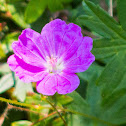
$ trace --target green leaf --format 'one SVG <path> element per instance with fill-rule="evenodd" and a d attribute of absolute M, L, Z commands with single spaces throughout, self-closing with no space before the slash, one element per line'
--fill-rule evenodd
<path fill-rule="evenodd" d="M 105 119 L 103 120 L 108 120 L 108 121 L 113 123 L 120 124 L 126 123 L 125 116 L 126 118 L 126 110 L 124 109 L 126 105 L 126 100 L 125 102 L 126 96 L 126 84 L 125 86 L 126 78 L 126 73 L 123 78 L 119 84 L 119 86 L 113 90 L 111 94 L 105 98 L 102 99 L 101 106 L 102 107 L 101 112 L 105 114 L 100 115 Z"/>
<path fill-rule="evenodd" d="M 82 73 L 77 74 L 79 75 L 79 78 L 81 74 L 81 78 L 87 81 L 86 94 L 86 100 L 90 107 L 90 115 L 97 117 L 99 119 L 101 119 L 100 115 L 99 117 L 100 113 L 100 102 L 99 104 L 101 97 L 100 90 L 99 86 L 96 85 L 96 82 L 101 73 L 103 69 L 104 68 L 95 63 L 93 63 L 89 68 L 88 70 Z M 95 121 L 91 122 L 94 123 L 94 126 L 96 122 Z M 97 122 L 98 124 L 100 123 L 98 122 Z"/>
<path fill-rule="evenodd" d="M 17 1 L 13 0 L 9 1 L 9 3 L 7 5 L 8 11 L 12 14 L 10 15 L 13 21 L 17 23 L 15 24 L 17 24 L 21 27 L 23 28 L 27 28 L 31 26 L 25 22 L 24 19 L 24 12 L 25 6 L 23 5 L 25 5 L 22 1 L 18 0 Z"/>
<path fill-rule="evenodd" d="M 50 126 L 64 126 L 63 120 L 59 117 L 60 118 L 58 118 L 54 120 L 53 118 L 52 125 Z"/>
<path fill-rule="evenodd" d="M 89 0 L 96 4 L 100 4 L 100 0 Z"/>
<path fill-rule="evenodd" d="M 48 5 L 48 7 L 50 10 L 50 11 L 54 12 L 60 10 L 64 8 L 63 5 L 63 3 L 69 3 L 73 0 L 38 0 L 34 1 L 36 0 L 31 0 L 28 5 L 25 12 L 25 21 L 28 23 L 32 23 L 34 22 L 42 15 L 46 8 Z"/>
<path fill-rule="evenodd" d="M 126 39 L 126 33 L 121 27 L 112 17 L 108 15 L 109 14 L 102 9 L 102 8 L 97 5 L 97 6 L 93 3 L 86 0 L 84 0 L 83 4 L 84 10 L 85 11 L 87 15 L 81 16 L 78 18 L 78 22 L 82 25 L 84 25 L 94 31 L 100 35 L 105 37 L 108 38 L 119 38 Z"/>
<path fill-rule="evenodd" d="M 25 83 L 18 79 L 17 78 L 16 83 L 14 94 L 17 98 L 19 101 L 24 102 L 24 101 L 26 97 L 27 92 L 31 92 L 32 94 L 33 91 L 31 83 Z"/>
<path fill-rule="evenodd" d="M 74 0 L 59 0 L 63 3 L 69 3 L 73 1 Z"/>
<path fill-rule="evenodd" d="M 62 95 L 56 95 L 56 98 L 57 102 L 58 102 L 62 105 L 68 104 L 72 102 L 73 100 L 70 96 Z"/>
<path fill-rule="evenodd" d="M 125 100 L 126 98 L 126 84 L 125 86 L 126 78 L 126 73 L 123 77 L 123 79 L 121 79 L 120 83 L 115 89 L 114 87 L 114 91 L 113 91 L 106 97 L 101 98 L 101 94 L 100 87 L 96 85 L 97 79 L 100 76 L 103 69 L 103 68 L 96 64 L 92 64 L 88 70 L 82 73 L 80 73 L 78 74 L 80 78 L 80 74 L 81 74 L 81 78 L 88 81 L 87 91 L 86 100 L 90 106 L 91 114 L 99 119 L 103 120 L 109 123 L 117 124 L 121 124 L 126 122 L 124 117 L 126 116 L 126 111 L 124 111 L 124 107 L 126 104 Z M 123 52 L 119 52 L 121 53 L 117 58 L 116 56 L 116 60 L 121 56 L 123 56 L 124 58 Z M 104 125 L 103 123 L 100 125 L 100 123 L 96 121 L 98 123 L 95 123 L 99 126 L 103 126 Z M 108 86 L 106 83 L 105 89 L 106 87 L 106 90 L 110 88 Z M 122 62 L 125 63 L 122 59 L 118 59 Z M 117 64 L 122 66 L 122 64 L 119 63 Z M 113 69 L 117 69 L 115 67 L 115 65 Z M 109 71 L 111 71 L 110 67 L 109 69 L 108 67 Z M 115 63 L 115 61 L 111 61 L 114 63 Z M 109 75 L 111 78 L 113 75 L 112 76 Z M 103 77 L 106 78 L 106 76 Z M 118 71 L 117 74 L 119 73 Z M 100 82 L 102 83 L 101 80 Z M 91 122 L 94 123 L 96 122 Z M 113 73 L 115 73 L 114 71 Z M 107 83 L 109 82 L 105 82 Z M 112 69 L 112 66 L 111 67 Z"/>
<path fill-rule="evenodd" d="M 4 75 L 0 80 L 0 94 L 6 91 L 11 88 L 14 84 L 14 82 L 12 77 L 12 73 L 11 73 Z"/>
<path fill-rule="evenodd" d="M 117 8 L 118 12 L 119 20 L 124 30 L 126 30 L 126 1 L 124 0 L 117 0 Z"/>
<path fill-rule="evenodd" d="M 25 20 L 27 23 L 31 23 L 37 20 L 43 13 L 47 5 L 48 1 L 49 0 L 30 0 L 30 1 L 26 9 L 25 14 Z"/>
<path fill-rule="evenodd" d="M 98 80 L 97 84 L 100 86 L 101 86 L 102 92 L 102 97 L 105 98 L 111 94 L 112 93 L 114 89 L 118 87 L 126 72 L 126 68 L 125 64 L 126 60 L 126 52 L 122 51 L 118 53 L 117 53 L 108 65 L 106 66 Z"/>
<path fill-rule="evenodd" d="M 50 11 L 55 12 L 55 11 L 63 9 L 63 4 L 62 6 L 61 0 L 48 0 L 48 6 L 50 10 Z"/>
<path fill-rule="evenodd" d="M 68 109 L 82 113 L 86 114 L 85 115 L 90 113 L 90 109 L 88 104 L 78 93 L 74 91 L 75 92 L 73 92 L 69 94 L 66 94 L 69 96 L 73 98 L 73 102 L 68 106 Z M 90 124 L 92 122 L 87 119 L 89 118 L 85 118 L 81 116 L 77 115 L 73 115 L 75 114 L 71 115 L 73 117 L 69 118 L 70 123 L 69 121 L 68 126 L 71 126 L 71 122 L 72 124 L 72 126 L 77 126 L 77 125 L 80 126 L 85 126 Z"/>
<path fill-rule="evenodd" d="M 95 98 L 97 98 L 96 95 L 98 92 L 96 93 L 97 88 L 96 90 L 95 87 L 96 86 L 96 88 L 98 87 L 96 85 L 95 84 L 96 80 L 100 74 L 103 69 L 104 68 L 100 66 L 94 62 L 88 69 L 89 70 L 83 71 L 85 72 L 77 73 L 77 74 L 81 80 L 81 82 L 77 90 L 81 96 L 85 97 L 84 98 L 88 96 L 86 95 L 90 95 L 90 96 L 94 102 Z M 94 92 L 95 94 L 95 95 L 93 94 Z M 89 88 L 91 89 L 88 89 Z M 93 104 L 94 106 L 94 103 Z"/>
<path fill-rule="evenodd" d="M 94 62 L 88 69 L 89 70 L 83 71 L 85 72 L 77 73 L 77 74 L 80 78 L 81 79 L 82 79 L 89 82 L 95 74 L 96 76 L 97 74 L 97 78 L 98 76 L 101 72 L 103 69 L 104 68 L 100 66 Z"/>
<path fill-rule="evenodd" d="M 119 53 L 119 52 L 124 50 L 125 52 L 126 48 L 126 40 L 120 39 L 109 39 L 103 38 L 105 39 L 96 39 L 94 40 L 92 53 L 94 54 L 96 59 L 100 59 L 103 58 L 101 59 L 112 56 L 118 53 Z"/>
<path fill-rule="evenodd" d="M 125 100 L 126 98 L 126 84 L 125 86 L 126 78 L 126 71 L 125 67 L 126 57 L 126 52 L 124 51 L 122 51 L 115 55 L 111 61 L 105 68 L 100 77 L 98 81 L 99 87 L 100 85 L 102 95 L 101 108 L 101 113 L 105 113 L 103 114 L 101 114 L 101 118 L 108 121 L 112 123 L 119 124 L 126 123 L 125 116 L 126 116 L 126 112 L 124 108 L 125 108 L 126 104 Z"/>
<path fill-rule="evenodd" d="M 50 109 L 47 107 L 51 107 L 48 103 L 43 100 L 41 100 L 41 95 L 36 93 L 34 93 L 30 96 L 26 96 L 25 104 L 26 102 L 28 104 L 39 105 L 35 107 L 38 109 L 30 109 L 36 111 L 37 113 L 41 113 L 40 114 L 36 114 L 31 112 L 29 113 L 30 115 L 30 120 L 34 122 L 38 121 L 37 120 L 42 118 L 43 116 L 44 118 L 44 114 L 47 115 L 48 114 Z M 42 121 L 41 123 L 43 123 Z"/>
<path fill-rule="evenodd" d="M 27 95 L 25 102 L 30 104 L 34 103 L 32 104 L 40 104 L 41 102 L 41 95 L 36 93 L 32 94 L 34 95 L 28 96 Z"/>
<path fill-rule="evenodd" d="M 89 106 L 87 102 L 76 92 L 75 91 L 69 94 L 66 94 L 74 99 L 73 100 L 73 101 L 69 107 L 70 109 L 83 113 L 81 112 L 88 113 L 89 111 Z"/>
<path fill-rule="evenodd" d="M 95 17 L 91 16 L 83 15 L 85 16 L 79 16 L 77 21 L 78 21 L 80 25 L 83 25 L 94 31 L 100 35 L 107 38 L 111 38 L 112 36 L 116 37 L 114 33 L 101 22 L 96 20 Z"/>
<path fill-rule="evenodd" d="M 125 121 L 126 113 L 125 109 L 126 103 L 125 101 L 126 97 L 126 83 L 125 85 L 126 79 L 126 64 L 125 66 L 126 58 L 126 36 L 125 32 L 119 24 L 102 9 L 98 6 L 92 3 L 87 0 L 83 2 L 84 9 L 87 15 L 82 15 L 84 16 L 79 17 L 78 21 L 80 22 L 80 25 L 84 25 L 89 28 L 103 37 L 102 39 L 98 39 L 94 40 L 94 47 L 92 51 L 93 54 L 95 55 L 96 59 L 100 59 L 105 60 L 105 58 L 107 58 L 111 57 L 107 63 L 108 63 L 103 71 L 99 69 L 99 73 L 95 67 L 94 66 L 94 71 L 92 68 L 92 73 L 89 74 L 85 72 L 86 76 L 81 73 L 81 77 L 80 78 L 87 81 L 88 83 L 87 89 L 86 100 L 87 102 L 90 106 L 91 115 L 95 116 L 98 120 L 100 119 L 106 121 L 105 123 L 109 125 L 117 125 L 124 124 L 125 126 L 126 120 Z M 96 121 L 97 123 L 93 125 L 104 126 L 104 124 L 100 124 Z M 95 85 L 95 84 L 95 83 L 99 85 Z"/>
<path fill-rule="evenodd" d="M 21 120 L 20 121 L 16 121 L 11 124 L 11 126 L 28 126 L 32 124 L 32 122 L 31 121 Z"/>
<path fill-rule="evenodd" d="M 100 89 L 96 84 L 98 77 L 100 76 L 103 69 L 104 68 L 99 65 L 94 63 L 94 64 L 91 65 L 89 69 L 85 72 L 83 73 L 83 77 L 84 75 L 87 79 L 88 77 L 88 84 L 87 89 L 86 100 L 90 106 L 91 111 L 92 115 L 96 116 L 96 118 L 99 112 L 99 102 L 101 98 L 100 91 Z"/>
<path fill-rule="evenodd" d="M 118 87 L 115 88 L 111 95 L 111 92 L 108 97 L 102 99 L 101 96 L 101 94 L 100 87 L 96 85 L 97 79 L 100 75 L 103 69 L 103 68 L 96 64 L 92 64 L 88 70 L 81 75 L 81 78 L 86 79 L 88 81 L 88 85 L 87 90 L 86 100 L 90 106 L 90 115 L 94 116 L 98 119 L 106 121 L 109 125 L 109 123 L 116 124 L 121 124 L 126 122 L 124 117 L 126 116 L 125 110 L 124 112 L 124 107 L 126 104 L 125 100 L 126 98 L 126 92 L 125 94 L 126 88 L 126 84 L 125 86 L 126 78 L 126 73 L 124 76 Z M 101 125 L 99 121 L 98 122 L 93 121 L 93 122 L 95 126 L 95 122 L 98 126 L 104 126 L 103 122 Z M 106 88 L 109 88 L 107 85 Z M 124 62 L 123 60 L 122 62 Z M 120 65 L 122 65 L 121 63 Z M 105 126 L 107 126 L 106 124 Z"/>
<path fill-rule="evenodd" d="M 67 3 L 66 4 L 71 2 L 73 0 L 48 0 L 48 8 L 51 9 L 49 10 L 53 12 L 64 9 L 63 3 Z"/>
<path fill-rule="evenodd" d="M 31 24 L 31 28 L 36 31 L 40 33 L 41 33 L 42 28 L 48 23 L 50 22 L 50 14 L 49 16 L 48 11 L 46 11 L 39 17 L 41 18 L 39 18 L 34 22 Z"/>

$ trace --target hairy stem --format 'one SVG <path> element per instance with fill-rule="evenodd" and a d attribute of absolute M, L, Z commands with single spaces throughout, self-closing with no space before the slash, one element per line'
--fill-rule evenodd
<path fill-rule="evenodd" d="M 0 101 L 5 102 L 12 104 L 21 106 L 31 108 L 35 108 L 35 105 L 32 105 L 24 103 L 19 102 L 12 100 L 0 97 Z"/>
<path fill-rule="evenodd" d="M 8 104 L 4 111 L 5 112 L 1 115 L 0 120 L 0 126 L 2 126 L 3 123 L 7 115 L 8 111 L 10 108 L 9 104 Z"/>
<path fill-rule="evenodd" d="M 11 108 L 11 109 L 20 110 L 21 111 L 32 112 L 32 113 L 41 115 L 46 116 L 46 114 L 37 112 L 38 111 L 35 111 L 25 108 L 15 106 L 11 105 L 10 104 Z"/>
<path fill-rule="evenodd" d="M 55 108 L 54 109 L 57 113 L 64 123 L 65 126 L 67 126 L 66 122 L 58 110 L 50 101 L 46 99 L 46 101 L 53 107 L 51 108 Z"/>
<path fill-rule="evenodd" d="M 36 109 L 41 106 L 39 106 L 40 105 L 33 105 L 19 102 L 14 100 L 8 99 L 1 97 L 0 96 L 0 101 L 12 104 L 21 106 L 31 108 Z M 42 106 L 40 107 L 45 108 L 49 108 L 51 107 Z"/>
<path fill-rule="evenodd" d="M 60 111 L 69 112 L 75 114 L 80 115 L 84 117 L 88 118 L 95 121 L 100 122 L 104 124 L 106 124 L 110 126 L 118 126 L 116 125 L 111 123 L 100 119 L 94 116 L 93 116 L 83 113 L 78 112 L 73 110 L 65 109 L 59 107 L 55 107 L 51 102 L 46 99 L 45 101 L 46 101 L 53 107 L 46 107 L 42 106 L 40 107 L 47 108 L 52 109 L 52 108 L 56 110 L 56 111 L 63 121 L 65 125 L 66 126 L 67 126 L 65 121 L 59 112 Z M 31 108 L 37 109 L 37 106 L 39 105 L 32 105 L 24 103 L 22 103 L 8 99 L 7 99 L 0 97 L 0 101 L 10 103 L 12 104 L 21 106 Z"/>

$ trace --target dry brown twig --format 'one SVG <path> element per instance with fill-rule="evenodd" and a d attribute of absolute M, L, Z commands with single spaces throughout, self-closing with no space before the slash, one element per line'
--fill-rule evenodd
<path fill-rule="evenodd" d="M 11 107 L 10 104 L 7 104 L 7 106 L 0 118 L 0 126 L 2 126 L 2 125 L 4 121 L 7 116 L 8 111 L 12 108 Z"/>
<path fill-rule="evenodd" d="M 7 102 L 7 106 L 3 113 L 0 117 L 0 126 L 2 126 L 2 125 L 4 121 L 6 117 L 7 119 L 7 114 L 9 110 L 13 109 L 21 111 L 31 112 L 37 114 L 41 115 L 45 117 L 49 115 L 42 113 L 38 112 L 25 108 L 14 106 L 8 103 Z"/>
<path fill-rule="evenodd" d="M 42 121 L 47 118 L 56 114 L 58 114 L 57 111 L 55 111 L 51 113 L 42 118 L 35 122 L 29 125 L 29 126 L 33 126 L 38 123 Z M 60 109 L 59 112 L 62 112 Z"/>

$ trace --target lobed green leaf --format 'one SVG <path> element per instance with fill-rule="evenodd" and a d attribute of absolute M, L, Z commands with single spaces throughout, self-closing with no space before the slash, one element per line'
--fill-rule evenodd
<path fill-rule="evenodd" d="M 119 20 L 124 30 L 126 30 L 126 1 L 124 0 L 117 0 L 117 7 Z"/>
<path fill-rule="evenodd" d="M 120 52 L 121 51 L 125 51 L 126 49 L 126 40 L 120 39 L 110 39 L 104 38 L 102 39 L 95 39 L 93 45 L 92 53 L 94 54 L 96 59 L 101 59 L 112 56 Z"/>
<path fill-rule="evenodd" d="M 81 25 L 85 25 L 90 28 L 90 29 L 94 31 L 102 36 L 103 36 L 107 38 L 119 38 L 126 39 L 126 33 L 121 27 L 112 17 L 108 15 L 108 13 L 104 11 L 101 7 L 97 6 L 93 3 L 89 1 L 85 0 L 84 0 L 83 5 L 84 11 L 86 12 L 87 16 L 80 16 L 78 19 L 78 23 L 79 21 Z"/>

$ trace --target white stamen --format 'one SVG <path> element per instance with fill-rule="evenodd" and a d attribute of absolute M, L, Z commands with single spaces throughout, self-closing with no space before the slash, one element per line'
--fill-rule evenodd
<path fill-rule="evenodd" d="M 46 69 L 47 67 L 47 72 L 52 73 L 59 73 L 63 70 L 64 66 L 63 68 L 63 62 L 62 64 L 61 59 L 56 58 L 58 57 L 53 57 L 53 55 L 51 55 L 51 57 L 46 56 L 48 57 L 46 57 L 47 61 L 46 59 L 47 63 L 45 65 Z"/>

